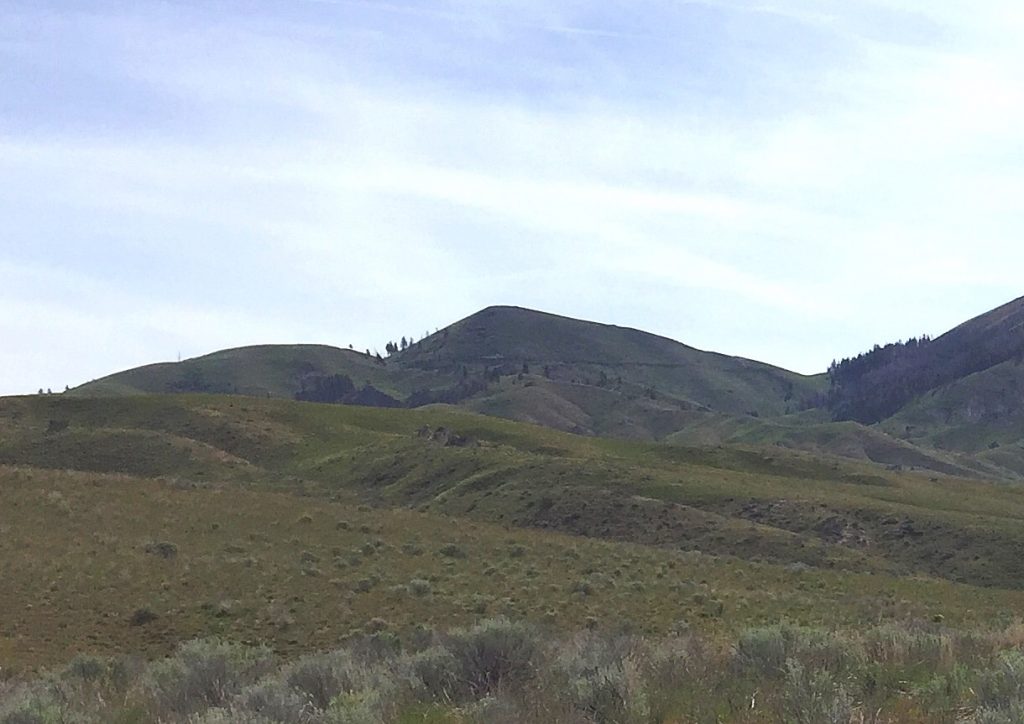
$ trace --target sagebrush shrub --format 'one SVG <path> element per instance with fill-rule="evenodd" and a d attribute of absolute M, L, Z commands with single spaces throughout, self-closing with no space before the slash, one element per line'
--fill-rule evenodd
<path fill-rule="evenodd" d="M 272 668 L 273 659 L 269 650 L 261 647 L 242 647 L 215 640 L 198 640 L 182 644 L 173 657 L 153 663 L 146 671 L 142 687 L 157 715 L 168 718 L 172 715 L 188 716 L 205 709 L 219 707 L 225 704 L 245 687 L 260 678 Z"/>
<path fill-rule="evenodd" d="M 540 651 L 539 636 L 531 626 L 503 618 L 486 620 L 471 628 L 453 631 L 448 638 L 448 647 L 459 663 L 461 679 L 476 697 L 482 696 L 498 690 L 501 685 L 517 686 L 533 677 Z"/>
<path fill-rule="evenodd" d="M 326 710 L 333 699 L 341 694 L 361 689 L 365 683 L 363 668 L 347 651 L 337 651 L 329 653 L 304 657 L 286 668 L 283 677 L 290 688 L 305 695 L 310 703 L 319 710 Z"/>
<path fill-rule="evenodd" d="M 852 714 L 852 702 L 845 688 L 836 682 L 827 670 L 809 670 L 796 660 L 789 660 L 786 664 L 786 673 L 782 693 L 784 721 L 794 724 L 849 724 Z"/>
<path fill-rule="evenodd" d="M 283 724 L 306 724 L 313 721 L 313 707 L 310 695 L 289 686 L 280 674 L 273 674 L 242 691 L 237 700 L 237 709 L 257 717 L 263 717 L 271 721 Z"/>
<path fill-rule="evenodd" d="M 408 588 L 409 592 L 416 596 L 421 597 L 427 596 L 432 593 L 433 587 L 431 583 L 424 579 L 412 579 L 408 584 Z"/>
<path fill-rule="evenodd" d="M 979 675 L 974 687 L 978 704 L 984 709 L 1004 712 L 1024 707 L 1024 652 L 1018 649 L 1001 652 L 995 666 Z"/>
<path fill-rule="evenodd" d="M 64 721 L 68 712 L 57 702 L 51 688 L 42 684 L 8 687 L 0 686 L 0 724 L 47 724 Z"/>
<path fill-rule="evenodd" d="M 590 721 L 624 724 L 647 721 L 650 717 L 648 694 L 642 664 L 644 656 L 640 642 L 623 637 L 610 638 L 591 633 L 578 636 L 557 649 L 552 664 L 552 669 L 564 702 L 570 709 L 583 715 Z"/>
<path fill-rule="evenodd" d="M 881 663 L 901 665 L 927 665 L 937 668 L 950 667 L 955 659 L 954 641 L 948 633 L 932 631 L 894 623 L 888 623 L 871 628 L 864 633 L 863 637 L 867 655 L 871 660 Z"/>
<path fill-rule="evenodd" d="M 434 645 L 407 657 L 407 665 L 413 678 L 421 700 L 433 702 L 453 702 L 458 703 L 464 701 L 468 695 L 468 688 L 461 679 L 460 664 L 453 653 L 446 648 Z"/>
<path fill-rule="evenodd" d="M 796 660 L 809 667 L 828 671 L 834 674 L 845 673 L 856 667 L 865 657 L 863 649 L 858 642 L 830 631 L 783 624 L 749 629 L 739 636 L 736 646 L 736 663 L 744 670 L 761 676 L 778 676 L 786 673 L 786 663 L 791 659 Z"/>

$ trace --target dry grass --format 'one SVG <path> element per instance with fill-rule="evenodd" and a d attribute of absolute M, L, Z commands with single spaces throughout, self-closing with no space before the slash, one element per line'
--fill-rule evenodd
<path fill-rule="evenodd" d="M 810 624 L 851 625 L 942 614 L 951 625 L 997 620 L 1024 606 L 1024 593 L 975 588 L 941 581 L 786 567 L 496 526 L 403 510 L 382 510 L 307 497 L 234 487 L 190 486 L 131 477 L 0 467 L 0 570 L 4 583 L 0 590 L 0 666 L 7 670 L 57 663 L 79 653 L 161 655 L 188 639 L 217 635 L 242 643 L 265 643 L 284 656 L 333 647 L 374 621 L 377 627 L 404 633 L 417 625 L 451 626 L 503 614 L 565 629 L 592 628 L 660 634 L 680 627 L 717 634 L 784 619 Z"/>

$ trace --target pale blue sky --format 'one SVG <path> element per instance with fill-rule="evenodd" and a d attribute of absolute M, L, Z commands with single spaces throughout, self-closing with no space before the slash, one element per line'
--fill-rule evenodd
<path fill-rule="evenodd" d="M 381 348 L 388 339 L 435 329 L 491 304 L 514 304 L 653 331 L 702 348 L 747 356 L 808 373 L 874 344 L 925 332 L 933 334 L 1024 293 L 1024 49 L 1024 12 L 1016 2 L 814 2 L 797 0 L 413 2 L 409 0 L 67 1 L 3 0 L 0 14 L 0 394 L 62 388 L 126 367 L 251 343 L 311 342 Z"/>

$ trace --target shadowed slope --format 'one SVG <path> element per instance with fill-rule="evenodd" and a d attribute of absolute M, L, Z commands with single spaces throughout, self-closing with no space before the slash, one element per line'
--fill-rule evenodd
<path fill-rule="evenodd" d="M 408 368 L 454 372 L 464 366 L 488 365 L 512 372 L 526 370 L 558 381 L 575 382 L 625 392 L 667 396 L 675 400 L 734 414 L 780 414 L 822 389 L 822 377 L 806 377 L 755 361 L 701 351 L 666 338 L 633 329 L 588 322 L 515 307 L 490 307 L 433 335 L 400 354 L 399 363 Z"/>

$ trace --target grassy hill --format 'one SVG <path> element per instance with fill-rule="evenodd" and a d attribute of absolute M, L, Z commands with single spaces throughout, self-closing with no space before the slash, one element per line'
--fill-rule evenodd
<path fill-rule="evenodd" d="M 419 407 L 443 403 L 490 415 L 585 435 L 691 444 L 741 444 L 793 449 L 951 475 L 1013 480 L 1024 476 L 1024 425 L 1019 360 L 1024 349 L 1024 300 L 1018 300 L 968 322 L 937 339 L 887 346 L 843 363 L 832 374 L 833 385 L 826 395 L 826 376 L 805 377 L 753 361 L 705 352 L 641 331 L 572 319 L 514 307 L 491 307 L 458 322 L 385 359 L 353 351 L 313 345 L 265 346 L 227 350 L 179 363 L 152 365 L 112 375 L 72 390 L 70 395 L 85 397 L 177 392 L 235 393 L 258 397 L 315 399 L 353 404 Z M 848 420 L 835 423 L 820 405 L 824 399 L 835 410 L 860 411 L 870 425 Z"/>
<path fill-rule="evenodd" d="M 647 333 L 511 307 L 491 307 L 453 325 L 385 360 L 352 351 L 313 345 L 260 346 L 228 350 L 182 362 L 152 365 L 119 373 L 77 387 L 71 394 L 85 396 L 175 392 L 212 392 L 293 398 L 302 390 L 304 381 L 337 374 L 348 376 L 356 385 L 370 385 L 412 406 L 433 402 L 508 396 L 509 390 L 501 385 L 502 379 L 551 382 L 544 397 L 533 395 L 512 405 L 513 415 L 557 416 L 557 406 L 568 398 L 588 416 L 601 418 L 591 432 L 610 426 L 605 419 L 608 397 L 626 404 L 640 399 L 661 400 L 661 404 L 646 406 L 653 410 L 704 408 L 739 414 L 780 414 L 821 390 L 822 378 L 808 378 L 760 363 L 696 350 L 676 342 Z M 660 426 L 640 424 L 637 434 L 652 436 Z M 645 405 L 633 407 L 643 419 Z"/>
<path fill-rule="evenodd" d="M 302 390 L 304 381 L 335 375 L 346 375 L 358 384 L 372 386 L 390 395 L 404 399 L 414 390 L 437 382 L 436 376 L 402 370 L 386 364 L 373 355 L 321 345 L 263 345 L 225 350 L 176 363 L 160 363 L 127 370 L 79 386 L 69 392 L 74 396 L 102 397 L 142 394 L 197 392 L 239 394 L 260 397 L 276 397 L 292 399 Z"/>
<path fill-rule="evenodd" d="M 526 371 L 559 382 L 595 386 L 631 397 L 645 394 L 656 399 L 663 397 L 671 404 L 701 407 L 736 414 L 781 414 L 821 389 L 822 378 L 810 378 L 754 361 L 697 350 L 666 338 L 633 329 L 577 320 L 515 307 L 491 307 L 456 323 L 418 343 L 398 355 L 398 362 L 407 368 L 457 372 L 464 366 L 491 366 L 512 373 Z"/>
<path fill-rule="evenodd" d="M 671 445 L 579 436 L 441 405 L 400 411 L 229 395 L 182 394 L 86 398 L 53 395 L 0 399 L 0 644 L 0 712 L 68 717 L 88 707 L 98 712 L 90 721 L 181 721 L 213 704 L 200 683 L 224 669 L 223 646 L 261 646 L 315 678 L 299 679 L 287 663 L 280 686 L 338 686 L 333 661 L 393 661 L 395 677 L 421 662 L 418 651 L 443 645 L 458 655 L 459 630 L 499 616 L 540 628 L 555 669 L 571 655 L 585 673 L 604 660 L 616 672 L 688 640 L 686 660 L 674 659 L 670 669 L 694 686 L 658 718 L 600 714 L 586 688 L 545 688 L 578 693 L 582 709 L 510 721 L 775 721 L 790 716 L 790 696 L 831 703 L 843 685 L 861 711 L 885 712 L 885 721 L 962 721 L 966 706 L 993 701 L 985 688 L 1021 635 L 1014 618 L 1024 605 L 1024 488 L 919 473 L 779 448 Z M 461 708 L 441 689 L 430 705 L 377 721 L 496 721 Z M 190 640 L 212 636 L 228 644 L 188 644 L 167 662 L 133 663 L 124 653 L 160 658 Z M 645 698 L 680 690 L 644 668 Z M 791 680 L 789 659 L 836 679 Z M 23 685 L 18 682 L 39 666 L 58 666 L 78 655 L 70 666 Z M 237 712 L 266 706 L 238 689 Z M 360 702 L 322 695 L 321 708 Z M 473 646 L 510 646 L 503 634 Z M 504 631 L 504 618 L 472 631 Z M 309 706 L 289 694 L 288 712 Z M 341 647 L 336 660 L 317 652 Z"/>
<path fill-rule="evenodd" d="M 413 410 L 389 410 L 225 396 L 180 395 L 102 399 L 55 397 L 6 398 L 0 402 L 0 464 L 172 478 L 196 482 L 231 482 L 261 489 L 297 491 L 326 498 L 341 496 L 377 506 L 395 506 L 507 525 L 772 562 L 865 571 L 918 572 L 981 585 L 1016 587 L 1024 577 L 1023 490 L 952 477 L 933 477 L 778 448 L 684 447 L 575 436 L 541 427 L 486 417 L 444 406 Z"/>

